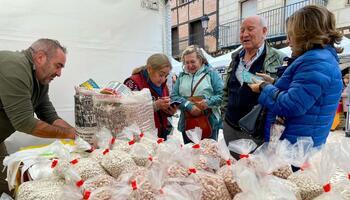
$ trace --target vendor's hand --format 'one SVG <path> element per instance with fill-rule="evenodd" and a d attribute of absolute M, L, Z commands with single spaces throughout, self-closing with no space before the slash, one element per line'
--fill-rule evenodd
<path fill-rule="evenodd" d="M 274 78 L 273 78 L 267 74 L 263 73 L 258 73 L 257 71 L 256 75 L 263 78 L 264 81 L 272 84 L 274 83 Z"/>
<path fill-rule="evenodd" d="M 157 99 L 155 102 L 157 108 L 166 112 L 167 112 L 167 111 L 170 106 L 170 98 L 168 97 L 164 97 Z"/>
<path fill-rule="evenodd" d="M 204 99 L 202 100 L 197 103 L 198 107 L 202 110 L 204 110 L 208 109 L 208 105 L 206 100 Z"/>
<path fill-rule="evenodd" d="M 252 90 L 252 91 L 256 93 L 260 93 L 260 88 L 259 87 L 261 83 L 255 83 L 251 84 L 248 84 L 248 85 Z"/>
<path fill-rule="evenodd" d="M 200 109 L 195 105 L 194 104 L 190 112 L 192 116 L 200 116 L 202 114 L 202 110 Z"/>

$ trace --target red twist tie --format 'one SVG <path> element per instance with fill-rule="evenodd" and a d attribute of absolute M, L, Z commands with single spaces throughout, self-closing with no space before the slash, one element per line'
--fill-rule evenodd
<path fill-rule="evenodd" d="M 151 155 L 150 157 L 149 155 L 148 160 L 153 161 L 153 157 Z"/>
<path fill-rule="evenodd" d="M 81 187 L 84 183 L 84 181 L 82 180 L 78 181 L 77 180 L 76 185 L 77 187 Z"/>
<path fill-rule="evenodd" d="M 137 190 L 137 185 L 136 180 L 132 180 L 131 183 L 131 185 L 133 190 Z"/>
<path fill-rule="evenodd" d="M 310 165 L 308 162 L 304 162 L 300 168 L 301 168 L 301 171 L 303 171 L 311 166 Z"/>
<path fill-rule="evenodd" d="M 189 172 L 193 174 L 197 173 L 196 172 L 196 169 L 194 168 L 189 168 Z"/>
<path fill-rule="evenodd" d="M 78 163 L 78 159 L 75 159 L 71 161 L 69 162 L 74 165 Z"/>
<path fill-rule="evenodd" d="M 327 184 L 323 186 L 324 193 L 325 192 L 329 192 L 331 189 L 331 187 L 330 183 L 327 183 Z"/>
<path fill-rule="evenodd" d="M 103 155 L 107 155 L 105 154 L 109 153 L 109 149 L 105 149 L 103 152 Z"/>
<path fill-rule="evenodd" d="M 130 141 L 129 140 L 128 144 L 131 145 L 135 144 L 135 140 L 134 139 Z"/>
<path fill-rule="evenodd" d="M 92 152 L 95 150 L 95 146 L 94 148 L 92 145 L 90 150 L 86 150 L 91 153 Z"/>
<path fill-rule="evenodd" d="M 112 146 L 114 144 L 116 139 L 114 138 L 116 137 L 112 137 L 110 143 Z"/>
<path fill-rule="evenodd" d="M 88 190 L 86 191 L 85 191 L 83 196 L 83 200 L 88 200 L 90 197 L 91 193 L 92 192 Z"/>
<path fill-rule="evenodd" d="M 231 164 L 231 160 L 226 160 L 226 163 L 229 167 Z"/>
<path fill-rule="evenodd" d="M 348 175 L 348 179 L 350 180 L 350 172 Z"/>
<path fill-rule="evenodd" d="M 55 159 L 52 161 L 51 168 L 55 168 L 58 163 L 58 160 Z"/>
<path fill-rule="evenodd" d="M 164 194 L 164 191 L 162 187 L 161 189 L 159 189 L 160 194 Z"/>
<path fill-rule="evenodd" d="M 245 158 L 249 158 L 249 155 L 247 154 L 241 154 L 239 155 L 240 159 Z"/>
<path fill-rule="evenodd" d="M 139 136 L 141 138 L 145 137 L 144 136 L 144 133 L 142 131 Z"/>
<path fill-rule="evenodd" d="M 164 139 L 163 138 L 159 138 L 157 141 L 158 145 L 159 144 L 164 142 Z"/>
<path fill-rule="evenodd" d="M 195 144 L 191 147 L 194 149 L 199 149 L 200 148 L 200 144 Z"/>

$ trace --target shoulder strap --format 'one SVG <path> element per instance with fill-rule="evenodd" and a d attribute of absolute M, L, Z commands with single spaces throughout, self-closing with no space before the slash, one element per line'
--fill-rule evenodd
<path fill-rule="evenodd" d="M 194 88 L 193 88 L 191 92 L 191 96 L 193 96 L 195 91 L 200 83 L 205 77 L 208 73 L 208 72 L 204 74 L 199 80 L 196 84 Z"/>

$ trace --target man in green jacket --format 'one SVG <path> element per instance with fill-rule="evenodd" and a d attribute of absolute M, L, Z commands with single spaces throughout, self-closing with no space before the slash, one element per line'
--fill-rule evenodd
<path fill-rule="evenodd" d="M 0 163 L 7 154 L 3 141 L 15 131 L 19 131 L 43 138 L 62 138 L 74 139 L 76 130 L 66 122 L 59 118 L 48 96 L 49 84 L 56 76 L 60 76 L 66 61 L 66 50 L 58 41 L 49 39 L 40 39 L 35 42 L 27 49 L 20 52 L 4 51 L 0 51 Z M 6 173 L 0 174 L 0 192 L 8 192 L 7 182 L 5 181 Z M 33 117 L 35 112 L 37 118 Z"/>
<path fill-rule="evenodd" d="M 254 81 L 248 77 L 254 76 L 257 72 L 267 74 L 273 77 L 276 76 L 277 69 L 283 62 L 285 55 L 276 49 L 270 47 L 265 40 L 267 35 L 267 24 L 265 19 L 260 16 L 250 16 L 243 20 L 240 30 L 240 39 L 243 49 L 232 54 L 232 60 L 227 71 L 227 78 L 225 82 L 223 93 L 223 104 L 221 108 L 223 116 L 223 133 L 226 143 L 240 139 L 251 139 L 260 145 L 261 141 L 254 138 L 242 131 L 239 125 L 239 120 L 252 110 L 253 107 L 258 104 L 258 100 L 259 94 L 253 92 L 248 85 Z M 237 160 L 240 156 L 232 152 L 231 153 Z"/>

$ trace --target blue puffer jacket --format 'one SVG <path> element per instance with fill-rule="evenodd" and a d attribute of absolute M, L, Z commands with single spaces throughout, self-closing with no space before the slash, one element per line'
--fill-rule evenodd
<path fill-rule="evenodd" d="M 281 139 L 286 139 L 295 144 L 297 137 L 304 136 L 311 136 L 314 142 L 314 146 L 318 146 L 325 143 L 331 127 L 341 94 L 342 86 L 342 78 L 338 63 L 338 58 L 335 49 L 329 45 L 324 48 L 309 50 L 295 60 L 286 70 L 280 79 L 273 85 L 270 84 L 264 87 L 259 98 L 259 103 L 268 108 L 268 117 L 265 128 L 265 134 L 270 135 L 270 126 L 273 121 L 272 117 L 277 115 L 285 118 L 285 124 L 286 128 L 283 133 Z"/>

